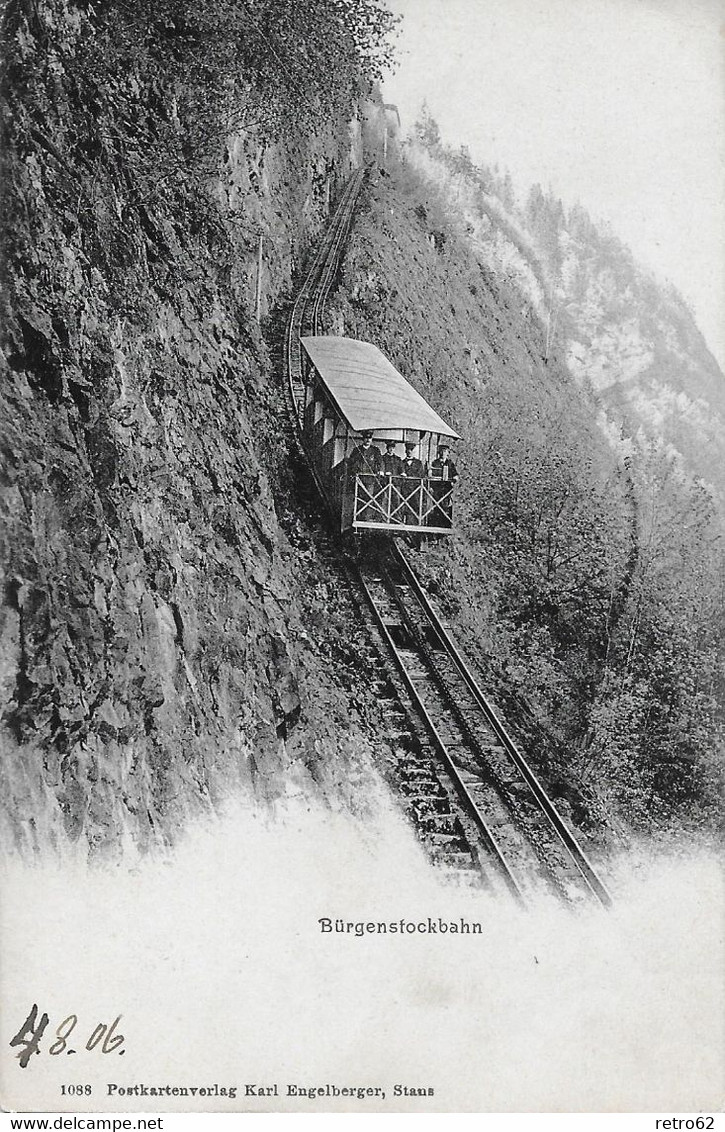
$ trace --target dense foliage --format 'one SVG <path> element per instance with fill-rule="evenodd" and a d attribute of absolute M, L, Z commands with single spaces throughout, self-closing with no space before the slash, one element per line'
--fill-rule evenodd
<path fill-rule="evenodd" d="M 103 0 L 77 4 L 48 0 L 39 7 L 8 0 L 3 17 L 4 52 L 3 89 L 10 116 L 18 103 L 34 107 L 36 133 L 66 166 L 80 164 L 102 183 L 111 165 L 128 163 L 127 182 L 143 179 L 150 200 L 190 174 L 215 175 L 223 159 L 227 140 L 234 133 L 249 133 L 256 144 L 315 132 L 332 119 L 344 120 L 357 93 L 366 92 L 389 63 L 396 18 L 377 0 L 216 0 Z M 38 95 L 43 89 L 57 96 L 46 101 Z"/>
<path fill-rule="evenodd" d="M 556 195 L 535 185 L 518 205 L 508 180 L 495 170 L 475 169 L 465 151 L 450 151 L 437 142 L 425 146 L 445 170 L 449 199 L 468 198 L 462 209 L 479 255 L 507 268 L 509 278 L 531 301 L 540 324 L 547 369 L 555 360 L 575 374 L 608 441 L 602 457 L 613 466 L 601 497 L 582 490 L 581 472 L 592 459 L 564 436 L 559 421 L 546 427 L 545 448 L 526 480 L 540 500 L 540 469 L 557 456 L 580 469 L 579 487 L 571 491 L 570 505 L 585 509 L 592 529 L 568 560 L 584 602 L 574 649 L 567 639 L 573 598 L 559 587 L 555 595 L 556 620 L 543 619 L 572 691 L 563 711 L 564 734 L 575 745 L 577 770 L 607 798 L 626 797 L 629 810 L 649 817 L 701 807 L 717 814 L 723 778 L 723 701 L 725 662 L 725 605 L 722 580 L 725 563 L 725 478 L 723 474 L 722 424 L 725 412 L 725 382 L 685 303 L 671 286 L 662 287 L 636 264 L 630 252 L 611 232 L 598 228 L 579 204 L 567 212 Z M 551 529 L 546 527 L 546 545 L 538 550 L 539 568 L 550 578 Z M 550 474 L 545 496 L 555 509 L 562 492 Z M 534 600 L 525 610 L 541 626 L 541 606 Z M 475 213 L 488 223 L 482 243 Z M 586 643 L 588 661 L 581 667 L 581 645 Z M 557 518 L 557 541 L 566 509 Z M 512 514 L 508 503 L 498 513 Z M 541 588 L 528 582 L 527 593 Z"/>
<path fill-rule="evenodd" d="M 388 35 L 393 25 L 392 15 L 375 0 L 312 0 L 302 5 L 293 0 L 219 0 L 203 5 L 188 0 L 112 0 L 96 7 L 95 59 L 103 67 L 111 54 L 121 70 L 156 87 L 159 102 L 185 135 L 185 156 L 195 160 L 218 160 L 220 144 L 232 130 L 255 128 L 268 139 L 314 128 L 324 117 L 347 111 L 357 88 L 378 78 L 388 58 Z"/>
<path fill-rule="evenodd" d="M 88 262 L 110 282 L 114 306 L 135 320 L 142 316 L 129 272 L 147 238 L 155 249 L 149 267 L 161 266 L 183 240 L 198 241 L 201 256 L 211 247 L 221 271 L 233 278 L 244 243 L 254 242 L 242 215 L 232 231 L 218 206 L 222 169 L 234 139 L 240 139 L 259 193 L 265 151 L 282 135 L 292 155 L 300 153 L 300 138 L 345 136 L 356 98 L 367 91 L 388 58 L 395 20 L 377 0 L 312 0 L 302 6 L 294 0 L 216 0 L 202 4 L 184 0 L 41 0 L 39 4 L 8 0 L 2 15 L 2 178 L 5 257 L 8 264 L 23 264 L 22 275 L 57 257 L 52 247 L 43 247 L 43 216 L 56 216 L 67 246 L 79 239 Z M 35 202 L 30 212 L 20 202 L 25 195 Z"/>
<path fill-rule="evenodd" d="M 408 159 L 382 183 L 356 233 L 339 310 L 345 331 L 376 340 L 465 437 L 456 456 L 464 475 L 458 493 L 459 534 L 446 545 L 424 550 L 419 559 L 447 612 L 516 720 L 533 756 L 560 787 L 577 782 L 591 812 L 617 814 L 642 827 L 676 818 L 710 826 L 717 819 L 723 776 L 723 678 L 725 655 L 723 530 L 715 492 L 662 437 L 616 415 L 616 403 L 604 404 L 592 380 L 573 380 L 566 343 L 580 327 L 573 308 L 554 325 L 551 316 L 572 227 L 579 243 L 581 297 L 607 291 L 602 238 L 579 207 L 568 218 L 560 205 L 534 189 L 524 209 L 516 208 L 510 180 L 495 170 L 476 170 L 465 152 L 444 151 L 434 122 L 424 119 Z M 689 337 L 688 370 L 698 365 L 697 333 L 680 308 L 651 282 L 639 280 L 629 254 L 616 260 L 620 285 L 636 293 L 652 339 L 641 348 L 666 357 L 668 339 Z"/>

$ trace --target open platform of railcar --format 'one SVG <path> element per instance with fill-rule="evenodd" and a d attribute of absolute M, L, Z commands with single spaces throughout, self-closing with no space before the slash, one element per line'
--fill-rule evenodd
<path fill-rule="evenodd" d="M 308 456 L 343 532 L 369 530 L 446 536 L 452 531 L 454 484 L 433 470 L 439 446 L 460 436 L 441 418 L 374 344 L 340 336 L 301 337 L 304 402 L 300 407 L 303 440 Z M 383 472 L 383 448 L 399 460 L 400 471 Z M 360 455 L 368 436 L 368 458 Z"/>

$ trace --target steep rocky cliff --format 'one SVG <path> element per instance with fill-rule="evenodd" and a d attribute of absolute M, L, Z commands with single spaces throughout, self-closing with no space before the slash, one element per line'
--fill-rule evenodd
<path fill-rule="evenodd" d="M 56 2 L 9 5 L 6 14 L 4 190 L 6 296 L 3 302 L 2 397 L 2 562 L 4 578 L 0 637 L 3 839 L 32 847 L 67 835 L 103 847 L 128 836 L 142 844 L 172 836 L 187 815 L 239 786 L 268 801 L 290 792 L 311 792 L 354 809 L 365 808 L 374 789 L 367 738 L 341 687 L 339 669 L 356 645 L 337 625 L 334 599 L 313 643 L 304 628 L 325 577 L 298 521 L 284 529 L 287 455 L 280 384 L 254 317 L 258 240 L 262 237 L 261 317 L 282 301 L 325 219 L 337 185 L 375 139 L 376 105 L 334 118 L 306 137 L 266 144 L 250 129 L 229 138 L 220 174 L 202 179 L 171 163 L 168 146 L 154 153 L 152 130 L 180 131 L 172 109 L 149 119 L 149 91 L 119 72 L 101 75 L 82 65 L 82 52 L 93 38 L 92 9 Z"/>

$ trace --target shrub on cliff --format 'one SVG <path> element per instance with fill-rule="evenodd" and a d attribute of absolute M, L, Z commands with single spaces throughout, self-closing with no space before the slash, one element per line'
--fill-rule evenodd
<path fill-rule="evenodd" d="M 165 258 L 182 232 L 218 249 L 217 262 L 229 262 L 230 255 L 213 192 L 230 135 L 250 131 L 253 151 L 283 135 L 291 139 L 313 135 L 333 116 L 349 120 L 356 94 L 374 81 L 389 56 L 389 35 L 396 21 L 378 0 L 311 0 L 303 5 L 293 0 L 214 0 L 201 4 L 182 0 L 7 0 L 2 16 L 2 141 L 5 262 L 30 262 L 42 240 L 43 216 L 54 216 L 67 244 L 80 232 L 90 263 L 113 279 L 115 305 L 132 308 L 136 297 L 128 294 L 128 268 L 138 250 L 134 234 L 141 230 L 151 242 L 153 257 Z M 20 200 L 29 194 L 38 206 L 29 213 Z"/>
<path fill-rule="evenodd" d="M 101 0 L 87 8 L 93 33 L 79 46 L 78 56 L 86 75 L 93 75 L 100 84 L 107 77 L 148 93 L 147 103 L 153 117 L 169 124 L 181 140 L 184 159 L 202 167 L 219 159 L 225 138 L 234 130 L 254 128 L 268 141 L 284 134 L 312 130 L 330 115 L 347 114 L 356 92 L 377 80 L 390 60 L 390 35 L 396 20 L 378 0 L 274 0 L 214 0 L 202 5 L 189 0 Z"/>

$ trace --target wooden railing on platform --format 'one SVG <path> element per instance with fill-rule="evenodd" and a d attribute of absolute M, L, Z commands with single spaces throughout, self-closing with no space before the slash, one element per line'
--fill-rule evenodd
<path fill-rule="evenodd" d="M 357 474 L 355 478 L 354 490 L 353 527 L 379 527 L 447 533 L 452 527 L 452 486 L 447 480 L 368 474 Z"/>

